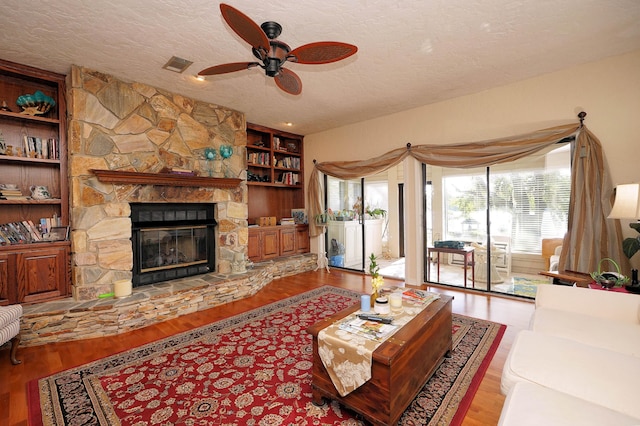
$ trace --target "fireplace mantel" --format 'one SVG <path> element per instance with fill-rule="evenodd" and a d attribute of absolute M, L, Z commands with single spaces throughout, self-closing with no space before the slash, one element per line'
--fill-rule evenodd
<path fill-rule="evenodd" d="M 235 188 L 239 186 L 242 180 L 238 178 L 221 178 L 197 176 L 168 173 L 149 173 L 125 171 L 93 169 L 91 171 L 95 174 L 99 181 L 107 183 L 122 184 L 146 185 L 198 187 Z"/>

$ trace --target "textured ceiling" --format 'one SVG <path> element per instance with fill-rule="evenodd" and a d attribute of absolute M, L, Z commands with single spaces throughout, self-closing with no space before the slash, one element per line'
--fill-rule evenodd
<path fill-rule="evenodd" d="M 245 13 L 259 24 L 270 19 L 284 26 L 280 39 L 294 48 L 307 43 L 326 40 L 357 44 L 359 52 L 346 60 L 326 65 L 287 64 L 304 82 L 301 96 L 284 94 L 260 68 L 207 78 L 206 82 L 195 81 L 194 74 L 211 65 L 255 60 L 248 45 L 234 33 L 222 18 L 217 0 L 2 0 L 0 58 L 68 74 L 72 63 L 107 73 L 129 81 L 137 81 L 244 112 L 248 121 L 301 134 L 308 134 L 480 91 L 587 62 L 640 49 L 640 0 L 358 0 L 340 1 L 316 0 L 276 1 L 228 0 L 229 4 Z M 161 67 L 174 55 L 195 62 L 182 75 Z M 289 129 L 284 122 L 295 123 Z"/>

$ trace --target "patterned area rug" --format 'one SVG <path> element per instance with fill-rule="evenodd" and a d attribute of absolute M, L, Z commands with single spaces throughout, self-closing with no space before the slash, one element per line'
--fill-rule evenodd
<path fill-rule="evenodd" d="M 218 425 L 365 425 L 356 415 L 333 401 L 317 408 L 311 401 L 312 339 L 304 330 L 316 322 L 358 302 L 359 293 L 327 286 L 232 317 L 28 383 L 30 424 L 36 425 Z M 445 360 L 405 412 L 399 424 L 413 425 L 460 424 L 507 326 L 486 321 L 453 315 L 453 356 Z"/>
<path fill-rule="evenodd" d="M 538 285 L 549 285 L 550 283 L 548 279 L 540 278 L 542 279 L 535 279 L 520 277 L 512 277 L 512 283 L 508 284 L 504 284 L 492 285 L 492 289 L 499 292 L 532 298 L 535 298 L 537 291 Z"/>

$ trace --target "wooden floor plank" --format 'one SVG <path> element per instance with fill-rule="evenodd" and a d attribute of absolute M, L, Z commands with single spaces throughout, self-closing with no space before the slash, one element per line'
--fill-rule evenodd
<path fill-rule="evenodd" d="M 362 292 L 370 291 L 369 277 L 358 274 L 333 269 L 330 274 L 323 270 L 309 272 L 275 280 L 254 296 L 204 311 L 198 312 L 116 336 L 72 342 L 57 343 L 19 349 L 17 357 L 23 360 L 22 364 L 14 366 L 10 363 L 8 350 L 0 350 L 0 423 L 13 426 L 27 425 L 27 403 L 26 386 L 29 381 L 178 333 L 216 321 L 291 296 L 325 285 L 330 285 Z M 530 301 L 491 295 L 454 288 L 429 286 L 428 290 L 454 296 L 452 312 L 473 317 L 502 323 L 508 326 L 504 336 L 466 416 L 463 425 L 471 426 L 480 425 L 484 426 L 497 424 L 504 399 L 500 392 L 500 376 L 508 352 L 517 331 L 526 328 L 534 306 Z M 385 279 L 386 285 L 394 285 L 395 280 Z"/>

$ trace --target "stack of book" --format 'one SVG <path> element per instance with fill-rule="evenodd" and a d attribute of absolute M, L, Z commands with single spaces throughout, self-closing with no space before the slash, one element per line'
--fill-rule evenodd
<path fill-rule="evenodd" d="M 280 222 L 281 225 L 295 225 L 295 223 L 294 218 L 285 218 L 283 217 Z"/>
<path fill-rule="evenodd" d="M 23 148 L 24 156 L 33 158 L 52 159 L 59 160 L 59 148 L 57 139 L 53 138 L 45 138 L 33 137 L 24 135 L 23 138 Z"/>
<path fill-rule="evenodd" d="M 5 200 L 26 200 L 27 196 L 23 195 L 20 189 L 12 189 L 0 188 L 0 199 Z"/>

